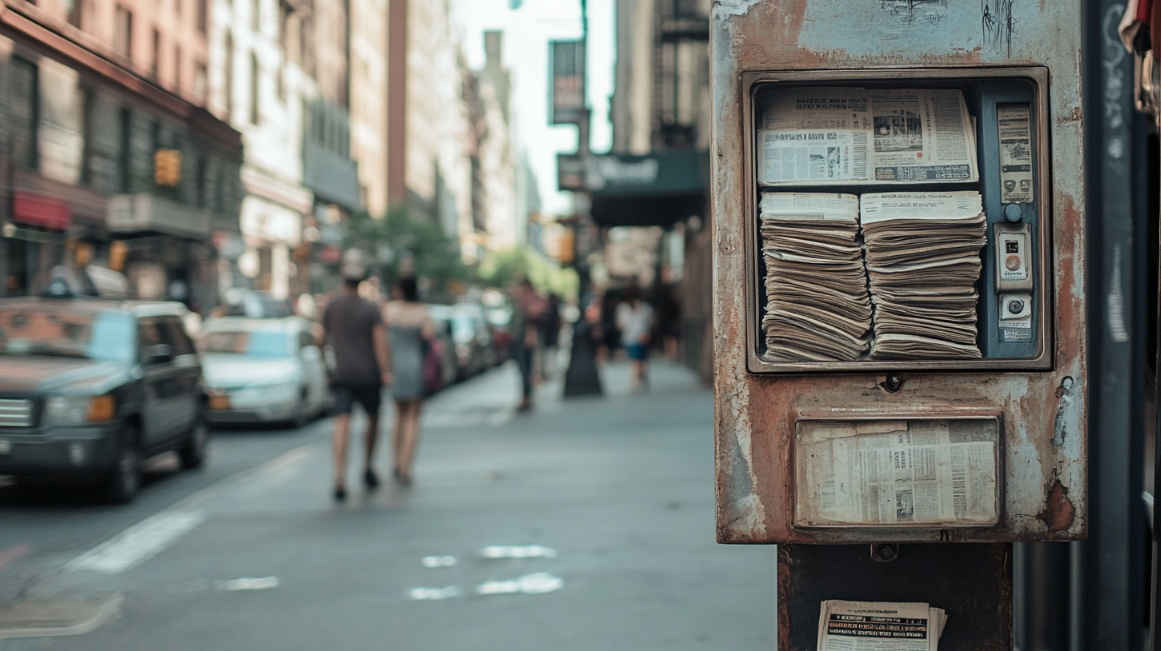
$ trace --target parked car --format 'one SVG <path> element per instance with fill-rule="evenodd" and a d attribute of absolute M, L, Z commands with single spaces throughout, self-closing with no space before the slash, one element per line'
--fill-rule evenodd
<path fill-rule="evenodd" d="M 182 323 L 187 310 L 180 303 L 150 303 L 94 298 L 75 298 L 68 282 L 56 279 L 47 292 L 55 297 L 0 299 L 0 474 L 46 481 L 96 482 L 109 500 L 120 503 L 131 501 L 139 490 L 141 461 L 162 452 L 176 451 L 183 468 L 197 468 L 204 463 L 209 435 L 203 417 L 206 400 L 198 354 Z"/>
<path fill-rule="evenodd" d="M 263 318 L 278 319 L 294 316 L 296 311 L 289 300 L 284 298 L 276 298 L 268 292 L 237 289 L 232 289 L 226 292 L 224 310 L 222 316 L 233 317 Z"/>
<path fill-rule="evenodd" d="M 207 418 L 213 424 L 287 422 L 300 427 L 325 410 L 329 399 L 326 366 L 323 353 L 315 343 L 315 323 L 298 317 L 275 319 L 257 319 L 241 317 L 225 317 L 206 321 L 198 341 L 209 398 Z"/>
<path fill-rule="evenodd" d="M 435 331 L 435 338 L 439 341 L 442 354 L 441 363 L 442 388 L 455 383 L 458 377 L 458 366 L 457 355 L 452 334 L 452 327 L 450 319 L 435 316 L 445 306 L 429 305 L 429 309 L 432 315 Z"/>
<path fill-rule="evenodd" d="M 497 363 L 501 363 L 511 357 L 511 334 L 510 330 L 513 311 L 510 307 L 499 306 L 501 307 L 491 307 L 486 309 L 486 318 L 492 330 L 492 341 L 497 354 Z"/>
<path fill-rule="evenodd" d="M 492 349 L 491 334 L 481 309 L 473 310 L 471 304 L 459 304 L 455 305 L 432 305 L 430 312 L 432 318 L 438 322 L 444 322 L 449 328 L 457 365 L 457 380 L 467 379 L 489 368 L 490 358 L 496 354 Z"/>

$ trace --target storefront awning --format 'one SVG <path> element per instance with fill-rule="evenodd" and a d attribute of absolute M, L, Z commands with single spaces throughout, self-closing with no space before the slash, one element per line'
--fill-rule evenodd
<path fill-rule="evenodd" d="M 707 152 L 686 150 L 657 152 L 646 155 L 615 155 L 593 156 L 587 168 L 585 182 L 592 195 L 591 217 L 601 226 L 657 226 L 668 227 L 693 215 L 702 215 L 705 209 L 709 172 L 709 157 Z"/>

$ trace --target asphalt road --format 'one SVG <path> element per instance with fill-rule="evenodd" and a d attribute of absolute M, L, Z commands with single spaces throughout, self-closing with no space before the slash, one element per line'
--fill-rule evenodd
<path fill-rule="evenodd" d="M 529 415 L 515 415 L 517 379 L 509 365 L 447 390 L 428 403 L 413 488 L 386 485 L 372 494 L 357 486 L 346 505 L 330 501 L 329 420 L 295 430 L 218 431 L 205 470 L 182 474 L 166 456 L 152 461 L 147 488 L 130 507 L 105 507 L 76 490 L 34 490 L 0 484 L 0 604 L 61 604 L 120 594 L 120 615 L 88 633 L 77 636 L 0 639 L 0 651 L 166 649 L 277 650 L 354 649 L 430 650 L 749 649 L 775 648 L 775 548 L 718 546 L 714 541 L 712 465 L 712 399 L 709 390 L 681 368 L 658 363 L 649 393 L 631 394 L 625 366 L 614 363 L 604 370 L 607 397 L 561 402 L 557 382 L 541 386 L 538 408 Z M 526 558 L 485 558 L 489 546 L 515 546 Z"/>

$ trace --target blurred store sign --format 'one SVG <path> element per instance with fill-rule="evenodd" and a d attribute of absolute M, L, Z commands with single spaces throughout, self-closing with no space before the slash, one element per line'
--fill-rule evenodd
<path fill-rule="evenodd" d="M 585 43 L 582 39 L 568 41 L 550 41 L 550 65 L 552 72 L 552 80 L 550 104 L 551 109 L 550 124 L 579 124 L 584 120 L 586 113 L 585 88 Z"/>
<path fill-rule="evenodd" d="M 214 241 L 215 247 L 223 258 L 231 260 L 235 260 L 245 252 L 245 244 L 241 237 L 235 234 L 221 231 L 214 232 Z"/>
<path fill-rule="evenodd" d="M 271 242 L 277 242 L 295 246 L 300 242 L 302 232 L 301 228 L 302 216 L 296 211 L 253 195 L 248 195 L 243 201 L 240 222 L 243 235 Z"/>
<path fill-rule="evenodd" d="M 13 196 L 13 220 L 22 223 L 57 230 L 67 230 L 71 222 L 71 211 L 68 202 L 51 196 L 24 191 L 14 191 Z"/>

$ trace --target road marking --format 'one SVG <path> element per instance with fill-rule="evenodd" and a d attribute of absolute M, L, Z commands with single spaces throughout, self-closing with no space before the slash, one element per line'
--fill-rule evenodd
<path fill-rule="evenodd" d="M 126 529 L 112 538 L 85 552 L 68 563 L 65 568 L 72 571 L 90 571 L 108 574 L 117 574 L 133 568 L 172 545 L 179 538 L 206 520 L 206 514 L 191 507 L 219 493 L 265 477 L 301 463 L 314 452 L 310 446 L 301 446 L 253 469 L 241 472 L 194 493 L 171 507 Z"/>
<path fill-rule="evenodd" d="M 168 547 L 183 535 L 206 520 L 205 514 L 198 511 L 170 511 L 157 514 L 130 527 L 111 539 L 86 552 L 69 562 L 65 569 L 76 571 L 91 571 L 108 574 L 117 574 L 133 568 Z"/>
<path fill-rule="evenodd" d="M 20 544 L 0 552 L 0 570 L 3 570 L 5 566 L 24 556 L 30 552 L 33 548 L 28 544 Z"/>

